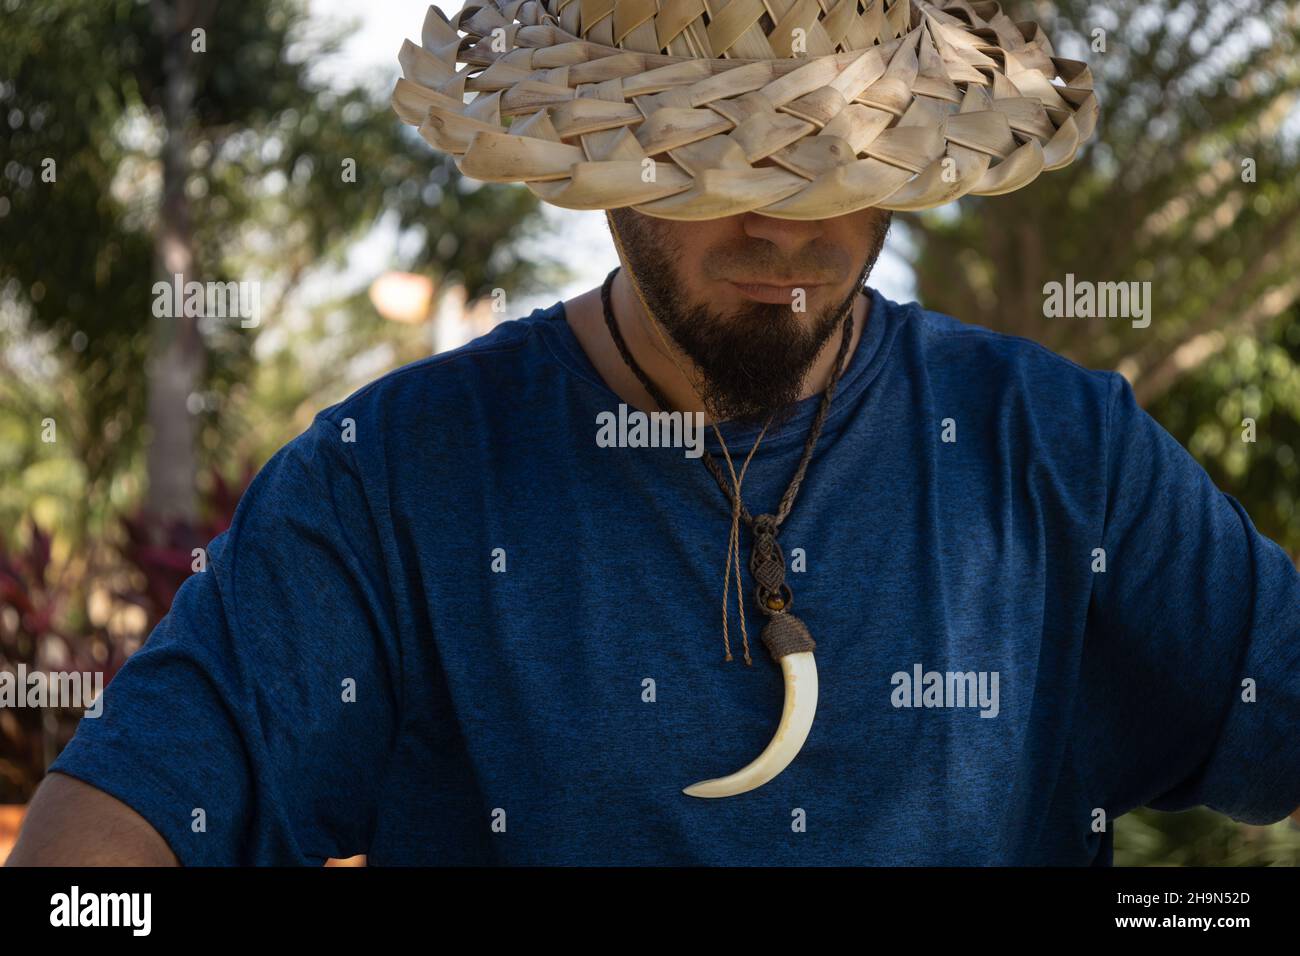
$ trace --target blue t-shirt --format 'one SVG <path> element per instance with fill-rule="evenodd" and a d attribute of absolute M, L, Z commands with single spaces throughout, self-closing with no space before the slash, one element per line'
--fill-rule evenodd
<path fill-rule="evenodd" d="M 188 578 L 168 615 L 107 688 L 102 718 L 87 720 L 53 767 L 119 797 L 150 821 L 185 864 L 305 863 L 363 853 L 375 864 L 1109 864 L 1115 818 L 1143 804 L 1170 811 L 1204 804 L 1247 823 L 1275 822 L 1300 806 L 1300 573 L 1172 437 L 1140 408 L 1122 376 L 1084 369 L 1028 340 L 999 334 L 872 293 L 868 323 L 840 385 L 799 497 L 780 534 L 797 613 L 815 637 L 821 701 L 804 748 L 780 776 L 730 799 L 690 798 L 682 787 L 740 769 L 766 746 L 782 711 L 781 671 L 764 650 L 741 531 L 752 667 L 744 665 L 733 583 L 730 631 L 734 662 L 723 663 L 721 603 L 731 510 L 707 468 L 679 447 L 602 447 L 597 419 L 621 404 L 582 351 L 558 304 L 501 326 L 465 347 L 394 370 L 322 413 L 259 472 L 228 531 L 211 542 L 207 569 Z M 753 514 L 774 511 L 800 455 L 819 395 L 761 444 L 742 489 Z M 723 426 L 732 455 L 748 452 L 754 430 Z"/>

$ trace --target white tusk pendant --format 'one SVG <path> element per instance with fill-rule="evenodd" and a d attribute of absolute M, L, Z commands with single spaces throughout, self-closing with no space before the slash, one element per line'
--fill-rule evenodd
<path fill-rule="evenodd" d="M 750 764 L 728 776 L 701 781 L 683 789 L 686 795 L 704 798 L 728 797 L 755 789 L 779 775 L 794 759 L 804 744 L 812 726 L 818 700 L 818 676 L 812 648 L 816 646 L 801 621 L 789 614 L 780 614 L 765 626 L 761 639 L 781 665 L 784 681 L 784 707 L 778 728 L 768 745 Z"/>

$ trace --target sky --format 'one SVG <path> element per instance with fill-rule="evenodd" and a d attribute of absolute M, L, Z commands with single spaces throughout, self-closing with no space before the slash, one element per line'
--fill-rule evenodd
<path fill-rule="evenodd" d="M 353 0 L 308 0 L 313 16 L 353 25 L 341 54 L 320 65 L 321 75 L 343 86 L 366 80 L 378 90 L 388 91 L 400 75 L 397 55 L 403 40 L 409 38 L 418 43 L 428 3 L 423 0 L 380 0 L 373 4 L 358 4 Z M 570 253 L 565 260 L 575 272 L 575 280 L 564 286 L 516 301 L 513 311 L 520 316 L 599 285 L 618 261 L 601 212 L 567 210 L 545 204 L 542 209 L 553 230 L 552 244 L 559 236 Z M 898 252 L 903 244 L 895 227 L 869 282 L 890 298 L 906 302 L 915 296 L 912 269 Z M 392 258 L 396 237 L 381 230 L 358 249 L 350 267 L 360 275 L 382 270 L 386 258 Z M 458 9 L 457 0 L 450 0 L 439 7 L 450 16 Z"/>

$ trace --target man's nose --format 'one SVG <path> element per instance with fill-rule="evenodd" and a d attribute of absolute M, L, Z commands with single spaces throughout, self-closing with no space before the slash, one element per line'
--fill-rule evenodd
<path fill-rule="evenodd" d="M 769 241 L 779 249 L 784 259 L 797 261 L 807 246 L 822 236 L 823 231 L 820 223 L 814 220 L 804 221 L 773 218 L 756 213 L 746 213 L 741 226 L 747 235 Z"/>

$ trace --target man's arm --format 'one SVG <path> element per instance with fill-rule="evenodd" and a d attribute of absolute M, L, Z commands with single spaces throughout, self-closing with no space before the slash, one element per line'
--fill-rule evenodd
<path fill-rule="evenodd" d="M 1113 377 L 1107 447 L 1107 501 L 1100 541 L 1108 567 L 1094 578 L 1075 723 L 1081 770 L 1112 818 L 1141 805 L 1169 813 L 1202 805 L 1252 825 L 1273 824 L 1296 814 L 1300 790 L 1300 577 L 1291 556 L 1257 530 L 1239 501 L 1217 489 L 1209 475 L 1174 438 L 1138 406 L 1127 381 Z"/>
<path fill-rule="evenodd" d="M 5 866 L 179 866 L 179 861 L 160 834 L 141 816 L 125 804 L 104 792 L 69 776 L 55 772 L 50 774 L 39 787 L 27 811 L 19 838 Z"/>
<path fill-rule="evenodd" d="M 52 797 L 38 794 L 19 861 L 88 862 L 86 846 L 95 845 L 101 862 L 155 862 L 158 855 L 186 866 L 270 864 L 318 866 L 326 860 L 367 852 L 379 806 L 383 776 L 398 735 L 401 655 L 386 552 L 372 518 L 374 512 L 338 425 L 319 415 L 311 428 L 272 456 L 243 495 L 229 529 L 208 543 L 206 569 L 189 575 L 149 637 L 104 687 L 102 714 L 82 719 L 74 736 L 49 769 L 103 791 L 93 805 L 54 799 L 73 783 L 58 783 Z"/>

